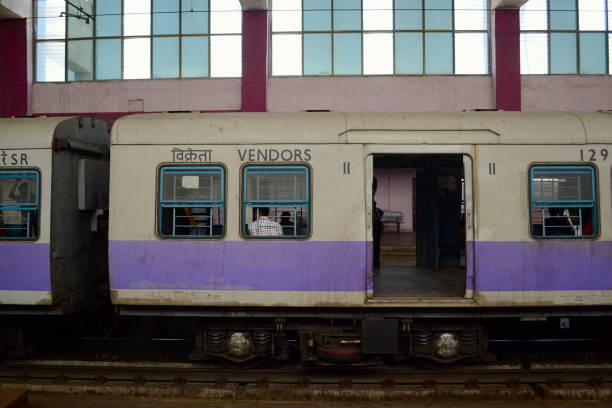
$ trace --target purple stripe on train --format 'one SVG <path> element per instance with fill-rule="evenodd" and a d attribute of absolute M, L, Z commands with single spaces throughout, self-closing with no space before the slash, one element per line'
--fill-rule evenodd
<path fill-rule="evenodd" d="M 111 241 L 110 246 L 111 289 L 170 289 L 193 290 L 256 290 L 279 291 L 365 291 L 366 281 L 366 242 L 271 241 Z"/>
<path fill-rule="evenodd" d="M 49 244 L 25 242 L 21 243 L 7 242 L 0 242 L 0 290 L 18 290 L 47 291 L 51 291 L 50 248 Z"/>

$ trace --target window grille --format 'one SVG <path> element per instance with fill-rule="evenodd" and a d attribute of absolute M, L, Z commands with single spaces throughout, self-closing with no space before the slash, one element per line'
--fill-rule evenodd
<path fill-rule="evenodd" d="M 39 210 L 39 194 L 40 188 L 39 179 L 40 181 L 39 172 L 35 170 L 0 170 L 0 240 L 35 240 L 38 236 Z"/>
<path fill-rule="evenodd" d="M 242 207 L 243 235 L 257 237 L 306 238 L 310 232 L 310 175 L 308 166 L 273 165 L 267 166 L 252 165 L 243 168 L 243 203 Z M 258 222 L 265 212 L 269 213 L 261 226 Z"/>
<path fill-rule="evenodd" d="M 537 238 L 589 238 L 597 235 L 598 218 L 596 190 L 596 180 L 594 167 L 588 166 L 552 166 L 533 166 L 530 170 L 530 180 L 531 215 L 532 233 Z"/>
<path fill-rule="evenodd" d="M 166 238 L 217 238 L 224 236 L 224 183 L 225 171 L 223 167 L 217 166 L 165 166 L 160 169 L 159 206 L 159 234 Z"/>

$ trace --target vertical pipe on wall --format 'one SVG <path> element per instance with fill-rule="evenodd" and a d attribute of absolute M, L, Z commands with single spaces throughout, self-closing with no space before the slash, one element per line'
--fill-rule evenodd
<path fill-rule="evenodd" d="M 0 117 L 28 115 L 28 103 L 29 87 L 31 79 L 30 71 L 30 66 L 28 57 L 30 53 L 28 45 L 29 25 L 28 19 L 14 19 L 0 20 Z"/>
<path fill-rule="evenodd" d="M 245 112 L 267 112 L 267 89 L 268 67 L 269 31 L 269 12 L 265 10 L 256 10 L 251 11 L 243 11 L 242 70 L 241 110 Z"/>
<path fill-rule="evenodd" d="M 519 9 L 499 9 L 494 11 L 494 65 L 493 70 L 495 99 L 496 109 L 511 111 L 521 111 L 521 86 L 520 63 L 520 32 Z"/>

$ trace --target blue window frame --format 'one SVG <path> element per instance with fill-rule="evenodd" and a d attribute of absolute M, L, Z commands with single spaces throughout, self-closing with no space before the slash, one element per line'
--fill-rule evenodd
<path fill-rule="evenodd" d="M 38 238 L 39 211 L 40 203 L 40 173 L 36 170 L 0 170 L 0 240 L 34 240 Z"/>
<path fill-rule="evenodd" d="M 585 165 L 537 165 L 530 168 L 531 229 L 533 236 L 537 238 L 592 238 L 598 234 L 598 217 L 596 179 L 595 169 L 591 166 Z"/>
<path fill-rule="evenodd" d="M 251 238 L 287 238 L 292 239 L 309 237 L 310 232 L 310 209 L 311 205 L 310 194 L 310 168 L 303 165 L 248 165 L 243 168 L 242 223 L 242 234 Z"/>
<path fill-rule="evenodd" d="M 222 166 L 161 166 L 159 176 L 159 236 L 166 238 L 196 239 L 217 238 L 224 236 L 225 214 L 224 208 L 225 170 Z"/>

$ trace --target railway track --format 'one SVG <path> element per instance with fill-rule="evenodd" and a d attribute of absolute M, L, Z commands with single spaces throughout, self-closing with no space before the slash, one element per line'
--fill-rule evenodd
<path fill-rule="evenodd" d="M 612 365 L 552 365 L 540 364 L 527 368 L 509 365 L 461 367 L 435 370 L 421 370 L 413 367 L 407 368 L 368 369 L 360 368 L 324 369 L 305 369 L 294 367 L 283 367 L 245 371 L 191 363 L 61 361 L 57 360 L 11 360 L 0 366 L 0 386 L 24 388 L 36 392 L 53 392 L 132 396 L 183 397 L 214 399 L 259 400 L 330 400 L 355 401 L 400 400 L 412 398 L 525 399 L 612 399 Z"/>

